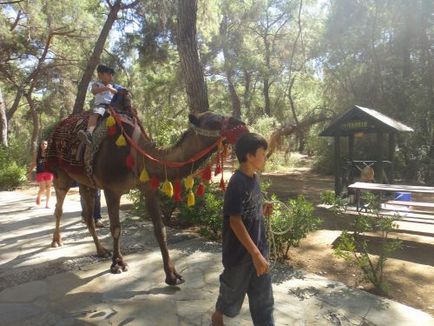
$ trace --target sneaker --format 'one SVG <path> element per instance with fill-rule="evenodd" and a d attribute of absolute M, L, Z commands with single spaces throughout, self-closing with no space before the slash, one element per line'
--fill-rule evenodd
<path fill-rule="evenodd" d="M 106 226 L 101 222 L 103 221 L 100 221 L 99 219 L 95 221 L 95 227 L 99 228 L 103 228 Z"/>
<path fill-rule="evenodd" d="M 89 145 L 92 143 L 92 136 L 89 132 L 84 130 L 80 130 L 77 135 L 78 135 L 78 137 L 82 143 L 85 143 Z"/>

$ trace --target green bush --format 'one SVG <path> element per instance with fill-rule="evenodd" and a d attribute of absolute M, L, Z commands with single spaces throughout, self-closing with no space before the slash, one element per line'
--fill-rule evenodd
<path fill-rule="evenodd" d="M 348 200 L 347 198 L 343 198 L 339 196 L 336 196 L 335 192 L 333 191 L 325 191 L 320 194 L 320 201 L 322 204 L 329 205 L 331 210 L 339 215 L 347 210 Z"/>
<path fill-rule="evenodd" d="M 17 165 L 15 161 L 11 163 L 0 167 L 0 190 L 12 190 L 18 187 L 23 184 L 26 180 L 26 169 Z"/>
<path fill-rule="evenodd" d="M 334 175 L 334 148 L 333 143 L 328 141 L 325 139 L 321 139 L 317 141 L 317 142 L 313 148 L 314 148 L 315 157 L 312 168 L 312 171 L 323 174 L 328 175 Z"/>
<path fill-rule="evenodd" d="M 186 193 L 185 189 L 182 190 L 182 200 L 179 202 L 174 202 L 172 198 L 168 198 L 164 193 L 160 193 L 160 206 L 165 224 L 170 225 L 176 224 L 186 226 L 198 226 L 200 234 L 210 239 L 218 239 L 221 237 L 222 221 L 222 216 L 223 198 L 224 194 L 214 182 L 206 186 L 206 191 L 203 197 L 196 196 L 196 202 L 194 206 L 190 207 L 187 206 Z M 148 218 L 145 201 L 139 190 L 131 190 L 128 197 L 133 201 L 133 209 L 136 214 Z M 195 180 L 195 186 L 193 190 L 195 192 L 199 180 Z"/>
<path fill-rule="evenodd" d="M 145 219 L 149 218 L 147 214 L 146 206 L 145 201 L 140 190 L 136 189 L 131 189 L 133 190 L 130 190 L 127 196 L 130 201 L 131 199 L 133 207 L 132 211 L 136 214 L 144 218 Z"/>
<path fill-rule="evenodd" d="M 179 204 L 179 212 L 177 216 L 177 219 L 185 223 L 190 223 L 199 226 L 199 233 L 205 237 L 214 240 L 221 238 L 222 225 L 223 221 L 223 201 L 224 193 L 220 190 L 216 184 L 212 183 L 207 186 L 205 195 L 201 198 L 196 196 L 196 204 L 189 208 L 184 201 Z"/>
<path fill-rule="evenodd" d="M 390 233 L 399 228 L 395 222 L 398 217 L 387 217 L 380 214 L 379 209 L 380 207 L 378 197 L 371 193 L 367 192 L 362 195 L 362 200 L 367 210 L 367 214 L 359 214 L 355 219 L 352 226 L 353 232 L 344 230 L 341 234 L 334 250 L 336 256 L 344 259 L 352 264 L 356 265 L 362 271 L 364 279 L 372 283 L 380 294 L 387 294 L 388 285 L 384 278 L 384 267 L 386 261 L 394 251 L 400 248 L 401 242 L 398 238 L 390 239 Z M 379 253 L 377 257 L 369 254 L 369 235 L 375 234 L 380 240 Z"/>
<path fill-rule="evenodd" d="M 293 246 L 299 246 L 300 241 L 307 236 L 308 233 L 318 229 L 321 223 L 321 219 L 313 215 L 313 204 L 305 200 L 304 196 L 299 196 L 295 199 L 290 199 L 286 205 L 277 201 L 275 196 L 273 194 L 273 213 L 270 218 L 266 218 L 268 221 L 268 237 L 270 244 L 271 256 L 277 259 L 285 259 L 288 255 L 289 248 Z"/>
<path fill-rule="evenodd" d="M 23 150 L 23 146 L 19 146 L 15 143 L 11 143 L 11 145 L 7 148 L 0 146 L 0 190 L 12 190 L 23 184 L 26 180 L 26 173 L 24 157 Z"/>

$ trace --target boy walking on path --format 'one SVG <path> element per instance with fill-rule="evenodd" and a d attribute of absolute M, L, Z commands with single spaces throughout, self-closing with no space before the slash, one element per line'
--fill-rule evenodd
<path fill-rule="evenodd" d="M 268 248 L 263 220 L 263 215 L 267 216 L 271 214 L 272 206 L 262 204 L 262 196 L 256 172 L 264 168 L 266 156 L 267 142 L 262 136 L 254 133 L 248 133 L 241 136 L 235 147 L 236 155 L 240 164 L 239 168 L 230 179 L 225 195 L 223 212 L 224 216 L 223 225 L 223 248 L 222 252 L 224 269 L 220 277 L 220 289 L 215 311 L 212 316 L 212 326 L 223 326 L 223 315 L 234 317 L 239 313 L 246 294 L 248 295 L 250 312 L 255 326 L 274 326 L 273 311 L 274 300 L 273 298 L 271 278 L 269 273 Z"/>

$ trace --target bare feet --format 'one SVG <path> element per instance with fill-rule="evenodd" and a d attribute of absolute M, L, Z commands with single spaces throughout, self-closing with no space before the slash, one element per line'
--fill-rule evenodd
<path fill-rule="evenodd" d="M 213 314 L 211 318 L 211 325 L 214 326 L 224 326 L 223 319 L 223 314 L 220 312 L 216 310 Z"/>
<path fill-rule="evenodd" d="M 40 206 L 41 202 L 41 198 L 38 196 L 36 199 L 36 205 L 39 206 Z"/>

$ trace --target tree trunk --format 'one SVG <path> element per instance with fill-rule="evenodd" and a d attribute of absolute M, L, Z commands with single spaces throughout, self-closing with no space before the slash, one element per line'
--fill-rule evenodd
<path fill-rule="evenodd" d="M 14 101 L 11 107 L 7 113 L 7 121 L 9 122 L 17 110 L 21 99 L 23 95 L 23 91 L 22 88 L 18 88 L 20 89 L 17 89 L 17 93 L 16 93 Z"/>
<path fill-rule="evenodd" d="M 206 112 L 209 108 L 207 90 L 202 67 L 199 60 L 198 50 L 196 36 L 196 26 L 197 4 L 197 0 L 178 0 L 178 15 L 177 38 L 177 45 L 181 63 L 182 72 L 183 72 L 187 95 L 191 112 Z"/>
<path fill-rule="evenodd" d="M 232 115 L 234 118 L 241 119 L 241 105 L 240 100 L 232 81 L 232 72 L 228 70 L 227 74 L 228 82 L 228 86 L 231 98 L 232 106 Z"/>
<path fill-rule="evenodd" d="M 264 45 L 265 49 L 265 66 L 266 70 L 263 82 L 264 107 L 264 111 L 267 116 L 271 117 L 270 98 L 270 97 L 269 93 L 271 84 L 269 79 L 271 71 L 271 64 L 270 66 L 271 59 L 270 46 L 267 34 L 265 34 L 265 36 L 263 36 Z M 268 28 L 266 32 L 267 33 L 268 33 Z"/>
<path fill-rule="evenodd" d="M 8 128 L 8 124 L 6 114 L 6 106 L 3 97 L 2 91 L 0 88 L 0 125 L 1 141 L 1 145 L 5 147 L 8 147 L 8 140 L 7 136 Z"/>
<path fill-rule="evenodd" d="M 101 54 L 104 48 L 105 43 L 113 24 L 117 18 L 117 14 L 121 8 L 121 0 L 116 0 L 115 4 L 110 7 L 110 11 L 108 15 L 107 19 L 101 31 L 92 54 L 88 61 L 82 78 L 78 86 L 77 96 L 74 104 L 73 113 L 78 113 L 82 111 L 84 104 L 89 83 L 91 81 L 93 73 L 95 69 L 99 62 Z"/>
<path fill-rule="evenodd" d="M 224 65 L 227 77 L 228 83 L 228 89 L 230 94 L 232 106 L 232 115 L 234 118 L 241 119 L 241 104 L 240 100 L 233 83 L 233 78 L 234 72 L 232 66 L 233 59 L 230 55 L 228 49 L 228 38 L 227 27 L 228 29 L 227 22 L 227 17 L 224 17 L 220 26 L 220 33 L 223 39 L 222 46 L 223 53 L 224 59 Z"/>
<path fill-rule="evenodd" d="M 251 83 L 251 73 L 246 70 L 244 72 L 244 97 L 243 95 L 244 101 L 244 105 L 246 109 L 246 113 L 250 111 L 251 101 L 250 87 Z"/>
<path fill-rule="evenodd" d="M 264 111 L 267 116 L 271 117 L 270 100 L 269 92 L 270 86 L 268 77 L 266 78 L 264 78 L 263 90 L 264 100 Z"/>
<path fill-rule="evenodd" d="M 30 153 L 32 158 L 35 158 L 36 156 L 37 151 L 38 147 L 38 137 L 40 130 L 40 126 L 39 119 L 35 105 L 35 104 L 32 97 L 30 93 L 28 93 L 24 95 L 29 105 L 31 115 L 33 124 Z"/>

